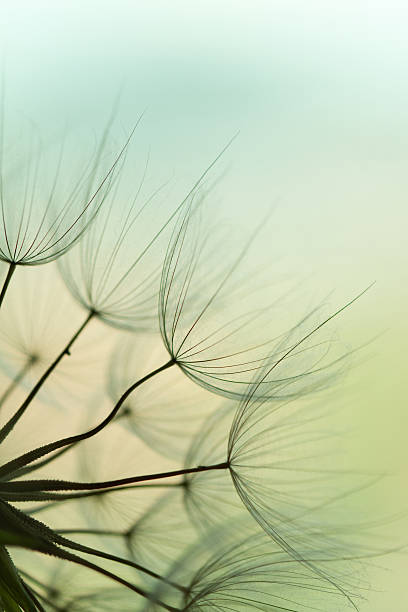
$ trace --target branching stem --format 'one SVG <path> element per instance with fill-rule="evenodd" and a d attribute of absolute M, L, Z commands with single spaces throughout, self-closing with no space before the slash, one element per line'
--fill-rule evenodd
<path fill-rule="evenodd" d="M 174 359 L 170 360 L 155 370 L 146 375 L 137 381 L 126 390 L 120 398 L 106 418 L 95 427 L 83 433 L 63 438 L 27 452 L 20 456 L 4 464 L 0 468 L 0 478 L 6 477 L 25 466 L 56 450 L 72 445 L 92 437 L 104 429 L 115 417 L 123 404 L 131 393 L 139 386 L 154 376 L 172 366 L 176 363 Z"/>

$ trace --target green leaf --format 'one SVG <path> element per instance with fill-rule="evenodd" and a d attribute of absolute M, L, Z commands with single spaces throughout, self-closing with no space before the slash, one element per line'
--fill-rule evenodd
<path fill-rule="evenodd" d="M 22 609 L 25 612 L 37 612 L 37 607 L 29 596 L 13 563 L 5 547 L 0 543 L 0 598 L 5 612 L 21 612 Z M 0 532 L 0 537 L 4 540 L 4 533 L 8 532 Z"/>

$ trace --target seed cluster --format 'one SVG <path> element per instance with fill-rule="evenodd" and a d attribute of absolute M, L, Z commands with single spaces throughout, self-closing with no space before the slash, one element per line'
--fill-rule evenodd
<path fill-rule="evenodd" d="M 344 522 L 343 502 L 370 483 L 362 475 L 337 473 L 325 453 L 333 441 L 322 425 L 330 409 L 322 392 L 342 376 L 353 354 L 333 335 L 332 322 L 361 295 L 328 314 L 321 304 L 299 316 L 292 305 L 292 292 L 273 286 L 273 265 L 258 262 L 251 272 L 247 266 L 252 247 L 268 222 L 264 220 L 232 248 L 231 233 L 208 214 L 213 191 L 207 180 L 223 150 L 182 201 L 170 206 L 162 201 L 164 185 L 146 195 L 146 166 L 133 184 L 125 170 L 132 133 L 107 165 L 105 133 L 95 155 L 62 198 L 60 185 L 65 163 L 62 146 L 51 180 L 45 180 L 38 147 L 21 159 L 18 173 L 2 151 L 0 256 L 4 278 L 0 301 L 0 364 L 3 386 L 0 397 L 0 608 L 8 612 L 103 610 L 239 610 L 340 610 L 357 607 L 362 559 L 376 552 L 360 530 Z"/>

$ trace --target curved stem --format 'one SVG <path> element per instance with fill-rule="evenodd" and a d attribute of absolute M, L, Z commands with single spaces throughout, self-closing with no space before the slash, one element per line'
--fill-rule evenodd
<path fill-rule="evenodd" d="M 155 572 L 131 560 L 120 557 L 105 552 L 73 541 L 57 534 L 60 538 L 56 539 L 56 543 L 62 546 L 81 552 L 92 555 L 131 567 L 172 587 L 179 591 L 186 592 L 186 588 L 179 584 L 175 583 Z"/>
<path fill-rule="evenodd" d="M 173 582 L 151 570 L 133 561 L 78 543 L 60 535 L 43 523 L 26 515 L 15 507 L 7 503 L 0 502 L 0 517 L 5 524 L 8 531 L 26 536 L 30 539 L 30 543 L 27 548 L 41 552 L 70 560 L 68 556 L 73 554 L 64 549 L 66 548 L 92 555 L 134 568 L 139 571 L 163 582 L 181 591 L 185 591 L 185 588 Z M 148 594 L 134 585 L 125 581 L 115 574 L 110 573 L 106 575 L 148 598 L 150 598 Z M 94 569 L 98 567 L 92 564 Z"/>
<path fill-rule="evenodd" d="M 39 391 L 48 378 L 58 365 L 65 355 L 70 355 L 70 349 L 90 321 L 95 315 L 95 311 L 90 311 L 85 320 L 72 337 L 64 348 L 51 364 L 41 377 L 17 411 L 3 427 L 0 431 L 0 443 L 5 439 L 25 412 L 28 407 Z"/>
<path fill-rule="evenodd" d="M 143 589 L 135 585 L 104 568 L 77 555 L 61 549 L 56 546 L 51 548 L 50 552 L 39 550 L 39 552 L 43 552 L 74 563 L 92 570 L 128 588 L 136 593 L 170 612 L 178 612 L 178 609 L 168 605 L 161 601 L 156 599 L 150 594 Z"/>
<path fill-rule="evenodd" d="M 20 469 L 13 473 L 8 475 L 8 478 L 11 479 L 19 478 L 34 471 L 43 467 L 54 461 L 64 454 L 72 448 L 72 447 L 65 447 L 58 451 L 54 454 L 34 464 Z"/>
<path fill-rule="evenodd" d="M 30 593 L 35 595 L 36 598 L 40 600 L 46 604 L 54 610 L 60 612 L 60 607 L 36 589 L 30 585 Z M 25 571 L 19 570 L 19 573 L 26 576 L 28 580 L 34 581 L 32 577 L 27 575 Z M 37 600 L 35 605 L 39 606 L 37 610 L 44 612 L 44 608 L 40 607 L 41 605 Z M 28 588 L 28 584 L 24 583 L 25 587 Z"/>
<path fill-rule="evenodd" d="M 39 601 L 38 600 L 35 591 L 28 585 L 26 583 L 23 579 L 22 583 L 29 596 L 33 601 L 36 607 L 37 612 L 46 612 L 45 610 Z"/>
<path fill-rule="evenodd" d="M 30 463 L 50 453 L 66 446 L 68 446 L 92 437 L 104 429 L 114 418 L 123 404 L 131 393 L 139 386 L 157 374 L 167 369 L 176 363 L 174 359 L 170 360 L 158 368 L 137 381 L 126 390 L 106 418 L 95 427 L 84 433 L 67 437 L 34 449 L 4 464 L 0 468 L 0 478 L 6 477 L 10 474 Z"/>
<path fill-rule="evenodd" d="M 100 482 L 86 483 L 58 480 L 28 480 L 9 482 L 2 482 L 0 485 L 0 492 L 4 497 L 9 493 L 27 493 L 34 492 L 75 490 L 79 491 L 88 490 L 110 489 L 115 487 L 119 487 L 136 483 L 173 477 L 195 473 L 215 470 L 228 469 L 230 465 L 228 461 L 208 466 L 200 466 L 193 468 L 186 468 L 178 470 L 124 478 L 120 479 Z"/>
<path fill-rule="evenodd" d="M 8 270 L 0 295 L 0 309 L 2 304 L 7 290 L 12 277 L 17 265 L 15 262 L 10 262 Z"/>

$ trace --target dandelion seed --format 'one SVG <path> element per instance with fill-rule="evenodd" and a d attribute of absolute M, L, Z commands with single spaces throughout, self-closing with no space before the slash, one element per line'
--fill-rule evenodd
<path fill-rule="evenodd" d="M 325 385 L 338 370 L 342 353 L 336 354 L 336 344 L 327 331 L 323 336 L 321 308 L 317 308 L 303 315 L 300 319 L 288 321 L 288 296 L 279 292 L 274 301 L 270 297 L 270 284 L 265 284 L 264 291 L 256 294 L 257 305 L 254 307 L 254 297 L 245 291 L 246 278 L 240 271 L 259 230 L 244 245 L 238 255 L 231 249 L 225 248 L 218 232 L 202 228 L 201 220 L 204 215 L 205 197 L 193 201 L 180 214 L 165 259 L 161 280 L 159 310 L 161 335 L 169 355 L 188 377 L 210 391 L 234 399 L 244 397 L 248 385 L 262 369 L 265 359 L 274 360 L 275 364 L 269 375 L 256 387 L 256 396 L 279 400 L 302 395 Z"/>
<path fill-rule="evenodd" d="M 339 470 L 334 467 L 333 448 L 333 431 L 323 428 L 328 415 L 328 405 L 334 405 L 330 397 L 320 401 L 299 400 L 278 404 L 256 398 L 250 386 L 249 397 L 243 400 L 233 416 L 234 406 L 228 406 L 212 415 L 205 426 L 194 439 L 185 460 L 186 482 L 185 499 L 186 507 L 194 523 L 205 531 L 228 515 L 234 520 L 240 517 L 244 506 L 269 536 L 291 556 L 301 562 L 304 552 L 312 559 L 315 549 L 325 550 L 326 558 L 339 558 L 356 539 L 354 529 L 349 532 L 345 519 L 348 500 L 378 482 L 379 476 Z M 342 534 L 342 539 L 336 539 L 335 534 Z M 316 565 L 315 569 L 320 575 L 320 569 Z"/>
<path fill-rule="evenodd" d="M 332 611 L 342 611 L 353 607 L 340 592 L 321 578 L 309 571 L 273 544 L 263 532 L 255 531 L 246 521 L 242 521 L 220 525 L 195 544 L 174 564 L 169 573 L 169 579 L 187 586 L 184 595 L 163 584 L 157 587 L 156 595 L 182 611 L 212 610 L 242 612 L 250 610 L 303 612 L 307 610 Z M 363 563 L 357 559 L 351 566 L 344 562 L 325 559 L 325 550 L 316 551 L 316 556 L 329 565 L 350 594 L 356 599 L 361 597 L 356 578 L 358 569 L 361 573 Z M 146 611 L 159 610 L 155 604 L 146 604 Z M 305 560 L 314 558 L 305 555 Z"/>
<path fill-rule="evenodd" d="M 68 161 L 64 160 L 64 146 L 57 153 L 52 146 L 44 147 L 40 140 L 31 133 L 22 137 L 14 134 L 7 137 L 3 120 L 0 127 L 0 202 L 2 230 L 0 234 L 0 260 L 8 263 L 9 267 L 0 296 L 0 306 L 16 266 L 31 266 L 45 264 L 58 258 L 68 251 L 83 235 L 97 215 L 109 190 L 110 184 L 116 168 L 126 148 L 127 142 L 109 168 L 100 176 L 100 165 L 107 135 L 105 131 L 93 160 L 84 163 L 76 178 L 68 181 L 73 172 L 64 168 L 72 166 L 72 160 Z M 14 140 L 19 143 L 19 154 L 14 155 L 7 139 Z M 77 152 L 73 159 L 77 161 Z"/>
<path fill-rule="evenodd" d="M 85 308 L 110 325 L 136 331 L 149 331 L 158 329 L 156 312 L 163 258 L 172 221 L 179 211 L 184 209 L 215 162 L 222 155 L 223 151 L 204 172 L 181 203 L 173 210 L 169 212 L 158 199 L 163 186 L 158 188 L 148 195 L 144 194 L 147 169 L 147 164 L 141 175 L 137 190 L 131 194 L 123 178 L 124 174 L 123 167 L 119 178 L 107 197 L 103 211 L 79 245 L 68 257 L 60 260 L 60 269 L 67 286 L 76 300 Z M 132 165 L 131 169 L 133 185 L 135 170 Z"/>
<path fill-rule="evenodd" d="M 130 181 L 125 181 L 123 167 L 121 172 L 106 199 L 103 209 L 83 240 L 68 255 L 59 261 L 60 270 L 65 283 L 76 300 L 87 310 L 95 312 L 100 319 L 112 326 L 125 328 L 137 331 L 154 329 L 156 322 L 156 307 L 161 260 L 161 253 L 167 222 L 158 201 L 159 191 L 148 196 L 143 193 L 146 177 L 142 176 L 136 193 L 132 195 L 127 192 Z M 160 225 L 160 216 L 165 218 Z M 131 170 L 135 174 L 133 162 Z"/>
<path fill-rule="evenodd" d="M 45 300 L 20 298 L 24 324 L 13 302 L 24 277 L 12 287 L 0 319 L 0 366 L 12 381 L 3 389 L 0 434 L 0 607 L 8 612 L 67 612 L 99 610 L 181 611 L 318 610 L 356 608 L 358 559 L 382 552 L 364 540 L 365 523 L 343 519 L 350 500 L 376 479 L 335 469 L 326 453 L 332 442 L 320 423 L 328 408 L 303 397 L 326 386 L 344 370 L 348 355 L 327 327 L 346 306 L 324 318 L 321 307 L 294 312 L 290 307 L 290 291 L 277 289 L 271 299 L 271 282 L 264 283 L 266 266 L 248 280 L 248 255 L 258 233 L 242 243 L 238 255 L 233 247 L 233 232 L 206 222 L 206 206 L 212 190 L 203 183 L 214 161 L 180 204 L 157 221 L 145 175 L 130 185 L 123 172 L 127 143 L 102 174 L 104 142 L 68 192 L 69 177 L 62 178 L 65 153 L 48 165 L 53 150 L 33 142 L 17 158 L 2 148 L 0 164 L 0 201 L 1 213 L 0 260 L 8 264 L 0 300 L 4 298 L 16 266 L 48 264 L 57 258 L 70 293 L 86 311 L 86 317 L 68 334 L 68 321 L 60 321 L 61 345 L 34 378 L 49 333 L 57 341 L 49 319 L 60 312 L 46 291 Z M 69 396 L 58 436 L 51 434 L 56 402 L 65 390 L 51 376 L 64 362 L 90 322 L 107 345 L 116 327 L 132 330 L 131 346 L 123 332 L 108 365 L 108 380 L 97 380 L 94 399 L 88 406 L 86 392 Z M 35 399 L 47 398 L 35 414 L 38 438 L 28 451 L 19 451 L 14 425 L 31 423 L 22 417 Z M 144 332 L 160 326 L 163 357 L 156 355 L 156 338 Z M 14 398 L 30 388 L 22 403 L 2 421 Z M 93 386 L 88 368 L 83 367 L 88 388 Z M 161 242 L 172 232 L 166 254 Z M 77 408 L 86 424 L 78 429 Z M 219 408 L 219 394 L 229 399 Z M 184 464 L 170 460 L 184 456 Z"/>

